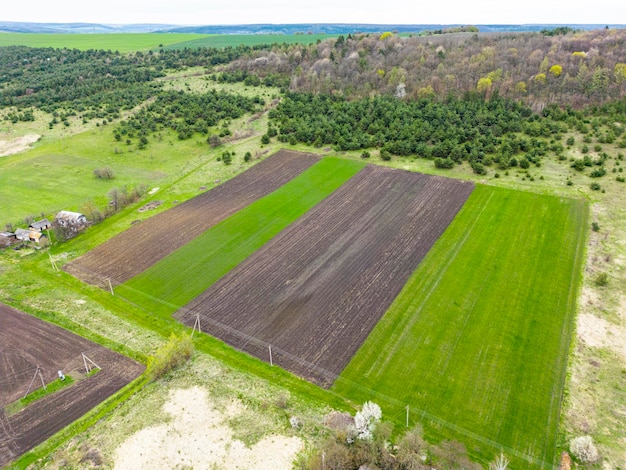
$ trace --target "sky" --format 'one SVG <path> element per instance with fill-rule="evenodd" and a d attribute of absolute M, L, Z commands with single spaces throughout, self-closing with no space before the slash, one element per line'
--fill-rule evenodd
<path fill-rule="evenodd" d="M 310 0 L 306 2 L 295 0 L 174 0 L 109 0 L 103 1 L 75 0 L 30 0 L 23 4 L 18 1 L 3 2 L 0 12 L 0 21 L 47 22 L 87 22 L 109 24 L 155 23 L 185 25 L 198 25 L 280 23 L 356 23 L 379 24 L 572 24 L 626 24 L 626 2 L 622 0 L 554 0 L 550 1 L 540 0 L 509 1 L 503 0 L 438 0 L 433 1 L 381 0 Z"/>

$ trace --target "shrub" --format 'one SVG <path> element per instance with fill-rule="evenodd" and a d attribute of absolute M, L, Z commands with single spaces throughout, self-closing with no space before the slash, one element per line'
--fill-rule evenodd
<path fill-rule="evenodd" d="M 604 167 L 601 167 L 594 170 L 590 173 L 590 177 L 596 178 L 604 176 L 606 173 L 606 171 Z"/>
<path fill-rule="evenodd" d="M 264 134 L 261 139 L 261 143 L 264 144 L 268 144 L 270 143 L 270 139 L 269 135 L 265 134 Z"/>
<path fill-rule="evenodd" d="M 162 377 L 170 371 L 186 363 L 193 353 L 193 344 L 190 336 L 184 333 L 179 336 L 172 333 L 168 342 L 156 351 L 155 355 L 149 358 L 147 368 L 147 374 L 150 380 L 156 380 Z"/>
<path fill-rule="evenodd" d="M 434 164 L 436 168 L 445 169 L 449 169 L 453 168 L 455 164 L 454 160 L 448 157 L 449 158 L 442 159 L 444 158 L 435 158 L 434 163 Z"/>
<path fill-rule="evenodd" d="M 608 274 L 605 272 L 601 272 L 596 275 L 596 276 L 594 280 L 594 284 L 598 287 L 603 287 L 607 285 L 608 285 Z"/>
<path fill-rule="evenodd" d="M 595 191 L 597 191 L 601 189 L 601 188 L 600 184 L 594 182 L 590 184 L 590 188 Z"/>
<path fill-rule="evenodd" d="M 590 436 L 580 436 L 575 438 L 570 441 L 570 449 L 573 455 L 580 461 L 584 463 L 591 463 L 596 462 L 599 458 L 599 454 Z"/>
<path fill-rule="evenodd" d="M 598 232 L 600 229 L 600 227 L 598 223 L 594 221 L 593 223 L 592 221 L 591 227 L 594 232 Z"/>
<path fill-rule="evenodd" d="M 363 151 L 361 155 L 361 158 L 365 159 L 370 158 L 370 152 L 366 151 Z"/>
<path fill-rule="evenodd" d="M 384 149 L 381 149 L 380 152 L 380 158 L 384 161 L 390 161 L 391 159 L 391 154 L 388 150 Z"/>
<path fill-rule="evenodd" d="M 94 175 L 97 179 L 110 180 L 114 178 L 114 173 L 112 169 L 108 167 L 104 167 L 100 168 L 94 169 Z"/>
<path fill-rule="evenodd" d="M 221 158 L 224 163 L 224 164 L 229 165 L 232 163 L 232 157 L 230 152 L 228 151 L 224 152 L 223 151 Z"/>
<path fill-rule="evenodd" d="M 472 169 L 475 174 L 481 175 L 485 175 L 487 172 L 482 163 L 478 162 L 473 162 L 471 165 Z"/>

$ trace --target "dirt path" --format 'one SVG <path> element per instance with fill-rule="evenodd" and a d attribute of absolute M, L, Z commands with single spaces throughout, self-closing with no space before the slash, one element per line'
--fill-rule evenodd
<path fill-rule="evenodd" d="M 35 134 L 29 134 L 9 140 L 0 140 L 0 157 L 2 157 L 18 153 L 29 149 L 31 145 L 39 140 L 42 136 Z"/>

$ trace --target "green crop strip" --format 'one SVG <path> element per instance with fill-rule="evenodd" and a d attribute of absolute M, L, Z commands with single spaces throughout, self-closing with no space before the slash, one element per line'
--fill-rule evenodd
<path fill-rule="evenodd" d="M 583 258 L 588 208 L 584 201 L 563 199 L 478 185 L 456 218 L 415 272 L 387 313 L 354 357 L 333 388 L 340 394 L 357 401 L 374 400 L 382 404 L 386 414 L 405 424 L 405 406 L 409 406 L 411 422 L 423 421 L 432 438 L 464 441 L 468 449 L 483 448 L 478 454 L 498 454 L 502 449 L 521 466 L 551 466 L 554 455 L 566 364 Z"/>
<path fill-rule="evenodd" d="M 259 200 L 212 228 L 199 235 L 181 248 L 157 263 L 143 273 L 116 288 L 116 292 L 130 301 L 162 317 L 168 316 L 200 294 L 221 277 L 261 247 L 268 241 L 334 191 L 363 167 L 363 163 L 334 158 L 325 158 L 288 183 L 269 195 Z"/>
<path fill-rule="evenodd" d="M 96 49 L 118 51 L 122 53 L 153 49 L 178 43 L 190 41 L 205 37 L 205 35 L 193 34 L 165 34 L 143 33 L 109 34 L 67 34 L 61 33 L 57 34 L 27 33 L 3 33 L 0 37 L 0 47 L 9 46 L 47 47 L 77 49 L 81 50 Z"/>

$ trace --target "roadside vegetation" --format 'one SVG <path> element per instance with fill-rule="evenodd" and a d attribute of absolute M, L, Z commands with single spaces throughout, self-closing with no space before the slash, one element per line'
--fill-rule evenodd
<path fill-rule="evenodd" d="M 456 234 L 468 213 L 484 228 L 481 246 L 460 250 L 442 280 L 484 267 L 483 284 L 472 289 L 490 294 L 480 298 L 480 316 L 467 321 L 470 329 L 479 324 L 501 339 L 501 358 L 523 359 L 515 352 L 534 350 L 538 358 L 525 361 L 529 375 L 514 382 L 520 399 L 543 403 L 542 411 L 517 426 L 503 403 L 482 403 L 499 421 L 496 427 L 467 410 L 463 389 L 433 369 L 436 346 L 455 344 L 441 318 L 473 302 L 457 283 L 445 281 L 438 291 L 445 300 L 401 294 L 396 303 L 422 300 L 432 307 L 415 318 L 428 323 L 415 328 L 396 346 L 408 363 L 428 365 L 407 384 L 400 373 L 378 367 L 397 307 L 393 306 L 333 390 L 327 392 L 201 334 L 193 339 L 195 352 L 187 364 L 150 384 L 142 379 L 18 462 L 18 467 L 43 457 L 53 467 L 66 459 L 79 467 L 91 448 L 102 446 L 104 462 L 112 464 L 116 447 L 137 429 L 158 421 L 162 390 L 199 383 L 207 370 L 220 372 L 209 386 L 225 403 L 233 396 L 246 402 L 262 425 L 232 424 L 240 432 L 266 436 L 274 426 L 302 437 L 318 450 L 304 450 L 298 462 L 304 468 L 321 468 L 332 454 L 347 466 L 371 462 L 384 468 L 387 441 L 398 445 L 395 463 L 405 451 L 423 463 L 469 467 L 467 455 L 486 464 L 500 454 L 493 442 L 505 445 L 504 453 L 516 469 L 526 456 L 556 465 L 561 450 L 591 468 L 618 468 L 626 466 L 626 391 L 624 387 L 626 320 L 624 232 L 626 128 L 626 32 L 606 31 L 486 35 L 467 33 L 414 37 L 368 34 L 326 39 L 305 44 L 225 44 L 206 36 L 179 49 L 168 34 L 127 43 L 128 49 L 95 50 L 98 45 L 71 43 L 72 49 L 5 47 L 0 65 L 0 139 L 9 142 L 33 132 L 41 137 L 30 151 L 0 158 L 0 229 L 19 226 L 24 220 L 68 208 L 84 212 L 93 222 L 109 210 L 108 218 L 71 241 L 41 251 L 34 243 L 19 251 L 6 250 L 0 254 L 0 300 L 144 362 L 174 335 L 189 334 L 191 330 L 165 315 L 156 315 L 53 269 L 50 259 L 61 264 L 79 256 L 135 223 L 220 184 L 281 147 L 340 157 L 344 164 L 364 162 L 485 183 L 474 197 L 492 192 L 499 196 L 485 205 L 490 213 L 477 214 L 477 205 L 468 206 L 448 232 Z M 364 401 L 378 401 L 395 430 L 380 429 L 369 445 L 346 446 L 345 436 L 322 425 L 331 407 L 354 414 Z M 507 262 L 520 268 L 515 290 L 490 283 Z M 464 443 L 451 441 L 444 406 L 452 400 Z M 434 277 L 431 257 L 417 269 L 410 284 L 415 292 Z M 408 353 L 412 339 L 426 333 L 438 336 L 417 360 Z M 567 319 L 564 333 L 544 324 L 540 342 L 534 321 L 551 317 L 547 310 Z M 403 436 L 406 400 L 410 397 L 421 405 L 409 409 L 413 421 L 422 412 L 421 426 Z M 144 188 L 138 200 L 112 212 L 114 196 Z M 539 252 L 556 256 L 562 267 L 525 264 Z M 430 256 L 450 254 L 455 247 L 446 234 Z M 532 281 L 556 291 L 545 298 L 532 299 Z M 512 214 L 499 202 L 523 199 L 523 212 Z M 131 411 L 141 400 L 155 415 L 148 419 Z M 464 372 L 473 365 L 471 351 L 454 363 Z M 567 285 L 578 298 L 559 299 L 557 291 Z M 206 245 L 198 245 L 184 258 L 196 261 Z M 583 273 L 571 268 L 577 255 L 585 258 Z M 546 240 L 522 238 L 530 226 Z M 305 431 L 296 431 L 288 418 L 301 417 Z M 557 359 L 545 372 L 538 357 Z M 140 206 L 159 200 L 157 208 L 139 213 Z M 94 439 L 93 424 L 109 437 Z M 433 443 L 458 460 L 445 460 Z M 380 455 L 369 460 L 353 456 L 357 453 Z M 277 404 L 288 390 L 287 409 Z M 240 251 L 238 240 L 230 239 L 232 252 Z M 368 374 L 374 369 L 381 371 L 376 383 Z M 495 391 L 499 376 L 485 382 Z M 498 213 L 509 222 L 488 221 Z M 467 371 L 455 380 L 472 381 Z M 546 374 L 553 378 L 554 390 L 547 386 Z M 534 444 L 522 444 L 544 431 Z M 577 243 L 588 239 L 586 250 Z M 363 387 L 381 394 L 373 397 Z"/>

